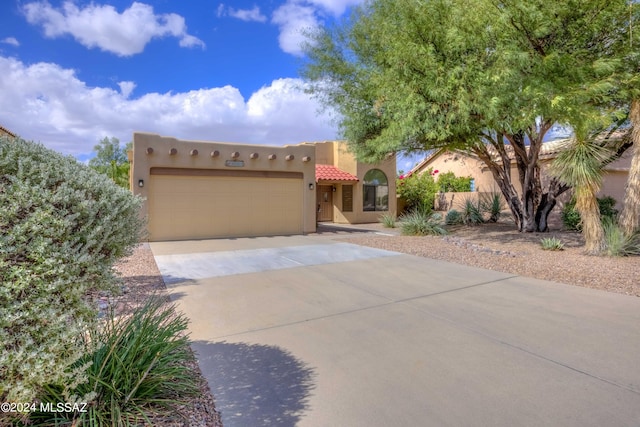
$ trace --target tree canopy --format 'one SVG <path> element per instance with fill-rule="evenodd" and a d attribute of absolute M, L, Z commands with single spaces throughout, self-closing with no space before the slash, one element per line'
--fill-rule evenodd
<path fill-rule="evenodd" d="M 447 147 L 468 149 L 486 163 L 511 208 L 520 231 L 546 230 L 546 216 L 555 204 L 555 198 L 569 187 L 553 178 L 544 189 L 541 184 L 538 156 L 545 134 L 556 123 L 589 130 L 606 129 L 626 116 L 631 93 L 639 86 L 635 72 L 637 60 L 629 37 L 639 37 L 629 30 L 639 11 L 638 5 L 622 0 L 479 0 L 471 3 L 458 0 L 373 0 L 355 9 L 350 19 L 313 33 L 306 49 L 309 59 L 302 72 L 314 83 L 312 92 L 339 113 L 340 129 L 360 159 L 377 160 L 392 151 L 409 151 Z M 510 167 L 512 160 L 516 164 L 522 194 L 518 195 L 511 178 Z"/>

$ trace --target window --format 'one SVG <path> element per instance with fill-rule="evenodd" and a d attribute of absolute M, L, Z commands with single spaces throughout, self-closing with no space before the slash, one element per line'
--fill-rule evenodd
<path fill-rule="evenodd" d="M 353 212 L 353 185 L 342 185 L 342 212 Z"/>
<path fill-rule="evenodd" d="M 388 211 L 388 197 L 389 192 L 388 185 L 388 181 L 386 176 L 380 169 L 371 169 L 365 174 L 363 182 L 363 211 Z"/>

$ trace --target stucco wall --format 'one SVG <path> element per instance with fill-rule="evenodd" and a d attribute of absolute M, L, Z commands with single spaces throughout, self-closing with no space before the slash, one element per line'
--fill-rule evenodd
<path fill-rule="evenodd" d="M 303 232 L 310 233 L 316 231 L 315 208 L 315 148 L 305 144 L 281 147 L 202 141 L 181 140 L 176 138 L 147 133 L 134 133 L 133 142 L 133 163 L 131 171 L 132 192 L 146 199 L 148 197 L 147 186 L 140 187 L 138 184 L 141 179 L 145 184 L 150 181 L 151 168 L 212 169 L 232 172 L 239 171 L 294 172 L 303 174 Z M 226 161 L 244 161 L 244 167 L 228 167 Z M 149 212 L 146 201 L 143 205 L 142 214 L 146 216 Z M 313 190 L 308 189 L 309 184 L 313 184 Z M 287 156 L 293 156 L 292 160 L 287 160 Z M 171 149 L 175 149 L 175 154 L 171 154 Z M 275 158 L 269 159 L 274 154 Z"/>

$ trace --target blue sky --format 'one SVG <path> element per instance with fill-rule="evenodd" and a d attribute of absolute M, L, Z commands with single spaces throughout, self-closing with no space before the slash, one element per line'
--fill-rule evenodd
<path fill-rule="evenodd" d="M 94 145 L 103 137 L 117 137 L 123 144 L 131 140 L 134 130 L 187 139 L 281 145 L 332 139 L 339 137 L 330 111 L 321 111 L 319 104 L 303 91 L 305 82 L 300 78 L 302 31 L 341 17 L 363 0 L 276 0 L 219 2 L 200 0 L 177 1 L 161 0 L 114 0 L 76 1 L 4 0 L 0 8 L 0 124 L 24 138 L 40 142 L 48 147 L 84 160 L 91 156 Z M 407 171 L 415 160 L 397 166 Z"/>

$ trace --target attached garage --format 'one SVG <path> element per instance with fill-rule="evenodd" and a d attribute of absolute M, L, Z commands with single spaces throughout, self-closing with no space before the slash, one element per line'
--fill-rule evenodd
<path fill-rule="evenodd" d="M 148 237 L 150 241 L 178 240 L 303 234 L 315 231 L 315 146 L 305 144 L 281 147 L 183 140 L 146 133 L 134 133 L 132 164 L 130 178 L 131 189 L 145 200 L 142 213 L 148 219 Z"/>
<path fill-rule="evenodd" d="M 170 240 L 211 238 L 303 234 L 303 177 L 301 173 L 244 171 L 190 170 L 155 168 L 151 170 L 148 201 L 149 205 L 149 221 L 148 228 L 151 240 Z"/>

